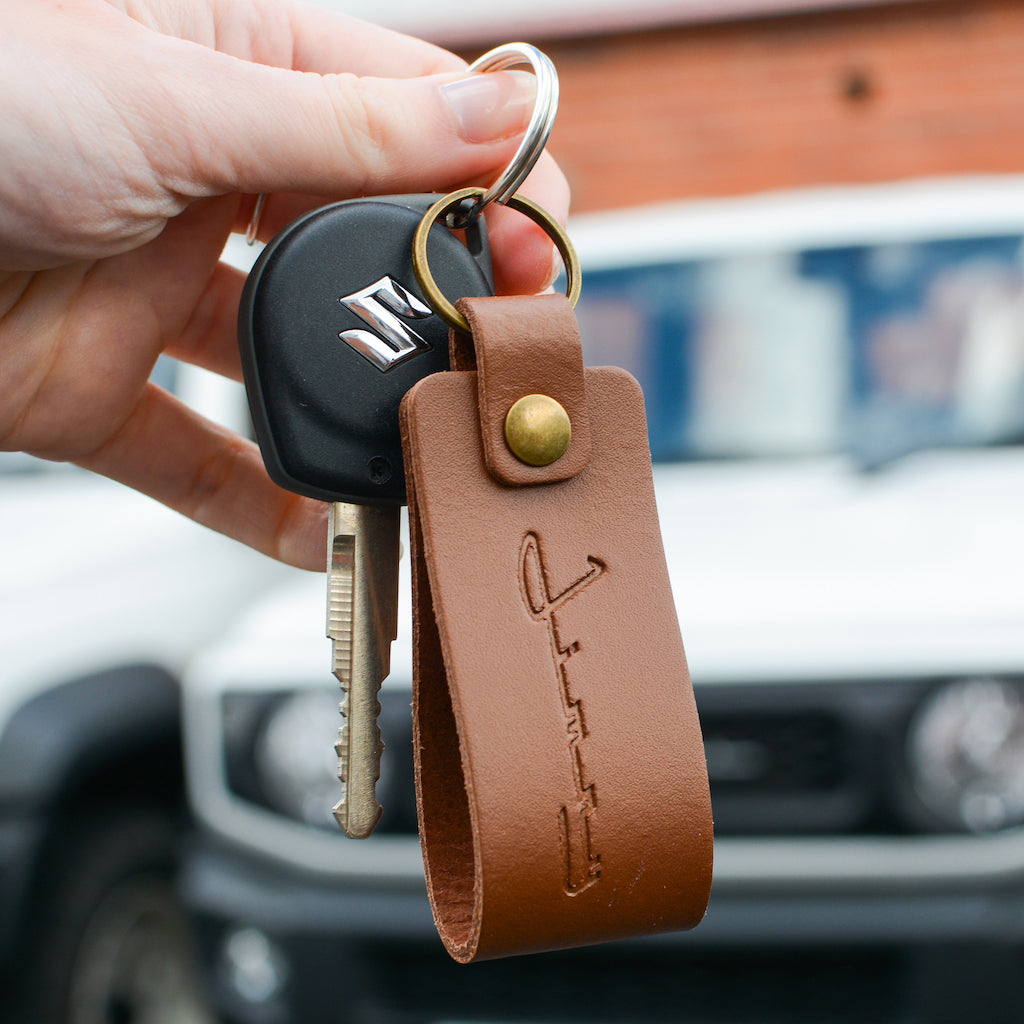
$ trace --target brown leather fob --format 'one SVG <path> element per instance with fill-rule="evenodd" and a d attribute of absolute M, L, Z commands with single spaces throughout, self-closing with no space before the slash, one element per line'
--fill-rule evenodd
<path fill-rule="evenodd" d="M 472 325 L 479 371 L 461 370 L 424 377 L 407 395 L 401 410 L 410 513 L 414 601 L 414 716 L 419 820 L 428 888 L 438 930 L 450 954 L 461 963 L 693 927 L 705 914 L 713 871 L 711 809 L 701 735 L 666 567 L 654 497 L 642 394 L 634 379 L 618 368 L 583 369 L 574 314 L 563 297 L 466 299 L 459 306 Z M 534 391 L 554 396 L 569 410 L 574 433 L 567 453 L 549 467 L 510 463 L 496 436 L 510 401 Z M 467 365 L 464 351 L 452 364 Z"/>

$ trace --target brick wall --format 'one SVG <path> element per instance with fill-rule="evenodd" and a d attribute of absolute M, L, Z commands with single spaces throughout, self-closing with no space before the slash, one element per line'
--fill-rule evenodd
<path fill-rule="evenodd" d="M 559 72 L 562 99 L 551 148 L 570 177 L 577 212 L 697 196 L 711 196 L 819 184 L 875 182 L 915 176 L 1024 171 L 1024 2 L 1018 0 L 940 1 L 791 16 L 572 40 L 534 40 L 552 57 Z"/>

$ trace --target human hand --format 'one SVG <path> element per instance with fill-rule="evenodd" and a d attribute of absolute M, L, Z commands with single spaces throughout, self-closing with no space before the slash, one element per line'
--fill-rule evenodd
<path fill-rule="evenodd" d="M 289 0 L 138 0 L 127 15 L 118 0 L 5 0 L 0 6 L 0 91 L 6 115 L 0 134 L 6 164 L 0 186 L 0 448 L 76 463 L 137 488 L 202 523 L 287 562 L 317 570 L 325 565 L 325 506 L 281 490 L 269 480 L 255 445 L 197 415 L 147 380 L 160 352 L 240 380 L 235 319 L 244 275 L 218 261 L 227 236 L 246 225 L 255 193 L 267 193 L 260 237 L 267 238 L 307 209 L 330 200 L 368 194 L 433 191 L 491 182 L 512 156 L 532 111 L 532 76 L 507 72 L 468 76 L 458 58 L 423 42 Z M 533 293 L 548 285 L 552 272 L 551 244 L 533 223 L 504 209 L 488 219 L 501 293 Z M 567 213 L 568 189 L 554 162 L 544 157 L 523 190 L 562 221 Z"/>

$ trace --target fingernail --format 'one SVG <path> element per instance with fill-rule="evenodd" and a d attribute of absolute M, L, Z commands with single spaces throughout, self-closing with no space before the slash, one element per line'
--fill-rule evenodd
<path fill-rule="evenodd" d="M 513 72 L 477 73 L 441 86 L 441 92 L 456 116 L 462 137 L 468 142 L 481 142 L 501 139 L 523 132 L 528 124 L 536 99 L 536 78 L 529 72 Z"/>

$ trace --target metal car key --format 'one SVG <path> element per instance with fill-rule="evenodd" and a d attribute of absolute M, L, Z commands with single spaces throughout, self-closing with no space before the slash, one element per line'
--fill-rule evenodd
<path fill-rule="evenodd" d="M 290 491 L 331 502 L 327 631 L 332 643 L 332 668 L 342 687 L 342 722 L 337 745 L 343 794 L 334 812 L 340 826 L 352 838 L 369 836 L 382 813 L 375 794 L 382 748 L 377 720 L 379 687 L 389 671 L 390 645 L 396 634 L 400 507 L 406 499 L 398 416 L 405 391 L 425 375 L 448 368 L 447 326 L 419 295 L 412 265 L 413 236 L 436 196 L 423 195 L 348 201 L 321 208 L 294 222 L 267 245 L 249 276 L 240 305 L 239 336 L 243 369 L 256 436 L 271 478 Z M 429 230 L 430 259 L 441 287 L 453 296 L 482 296 L 494 293 L 484 222 L 479 218 L 467 232 L 466 245 L 438 223 Z"/>

